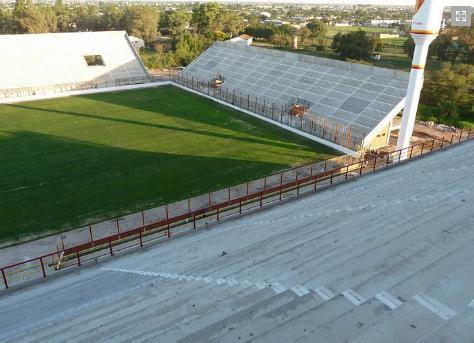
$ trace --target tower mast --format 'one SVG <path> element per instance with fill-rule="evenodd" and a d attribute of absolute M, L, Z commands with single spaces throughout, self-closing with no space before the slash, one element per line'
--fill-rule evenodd
<path fill-rule="evenodd" d="M 405 107 L 404 108 L 397 146 L 397 150 L 405 149 L 409 147 L 414 127 L 421 92 L 424 80 L 424 71 L 430 45 L 438 35 L 440 30 L 444 7 L 443 0 L 417 0 L 416 5 L 416 13 L 413 19 L 412 25 L 410 33 L 414 40 L 415 44 L 415 48 L 406 97 Z M 402 157 L 406 157 L 406 150 Z"/>

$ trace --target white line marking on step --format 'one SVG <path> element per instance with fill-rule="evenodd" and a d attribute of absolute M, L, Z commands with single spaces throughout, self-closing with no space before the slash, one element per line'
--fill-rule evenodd
<path fill-rule="evenodd" d="M 314 290 L 322 299 L 326 301 L 329 300 L 335 296 L 329 289 L 323 286 L 322 286 L 315 289 Z"/>
<path fill-rule="evenodd" d="M 472 300 L 471 301 L 467 306 L 470 308 L 474 309 L 474 299 Z"/>
<path fill-rule="evenodd" d="M 394 310 L 403 304 L 402 302 L 389 293 L 385 291 L 382 291 L 375 296 L 375 298 L 384 304 L 392 310 Z"/>
<path fill-rule="evenodd" d="M 452 309 L 446 305 L 429 296 L 425 294 L 419 294 L 413 297 L 420 305 L 421 305 L 432 312 L 440 317 L 445 320 L 448 320 L 457 313 Z"/>
<path fill-rule="evenodd" d="M 306 294 L 310 292 L 305 288 L 301 286 L 294 286 L 290 288 L 296 295 L 300 296 L 300 297 L 305 295 Z"/>
<path fill-rule="evenodd" d="M 283 286 L 283 285 L 278 282 L 274 282 L 276 283 L 272 283 L 272 288 L 275 292 L 275 293 L 279 294 L 287 290 L 287 288 Z"/>
<path fill-rule="evenodd" d="M 366 299 L 351 289 L 347 289 L 341 293 L 345 298 L 355 305 L 358 306 L 366 301 Z"/>

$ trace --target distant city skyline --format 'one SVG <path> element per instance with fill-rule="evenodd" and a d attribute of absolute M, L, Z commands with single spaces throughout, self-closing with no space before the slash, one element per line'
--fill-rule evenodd
<path fill-rule="evenodd" d="M 322 0 L 312 0 L 314 1 L 306 0 L 308 1 L 302 0 L 304 2 L 326 3 L 357 4 L 364 4 L 387 5 L 414 5 L 416 0 L 392 0 L 388 1 L 384 0 L 338 0 L 334 1 Z M 474 0 L 444 0 L 445 6 L 474 6 Z M 300 2 L 296 0 L 295 2 Z"/>
<path fill-rule="evenodd" d="M 226 3 L 229 2 L 243 2 L 268 3 L 287 3 L 310 4 L 312 3 L 317 4 L 349 4 L 358 4 L 394 6 L 398 5 L 407 6 L 414 6 L 416 1 L 416 0 L 347 0 L 163 0 L 163 2 L 171 2 L 175 1 L 178 2 L 182 1 L 183 2 L 199 1 L 203 2 L 210 1 L 214 1 Z M 446 7 L 455 6 L 469 6 L 474 7 L 474 0 L 443 0 Z"/>

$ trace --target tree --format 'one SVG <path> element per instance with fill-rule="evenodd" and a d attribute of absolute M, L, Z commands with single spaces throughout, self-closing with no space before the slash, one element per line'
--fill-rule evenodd
<path fill-rule="evenodd" d="M 271 43 L 276 46 L 279 47 L 287 47 L 290 45 L 291 37 L 287 35 L 283 34 L 276 33 L 272 35 L 271 39 Z"/>
<path fill-rule="evenodd" d="M 440 115 L 456 120 L 461 116 L 474 120 L 474 66 L 465 64 L 461 64 L 443 63 L 442 67 L 440 70 L 428 75 L 425 81 L 425 86 L 422 93 L 422 102 L 438 107 L 440 110 Z"/>
<path fill-rule="evenodd" d="M 223 11 L 219 17 L 223 32 L 231 36 L 238 35 L 244 28 L 244 23 L 242 19 L 236 12 L 230 11 Z"/>
<path fill-rule="evenodd" d="M 101 18 L 97 6 L 93 5 L 88 5 L 82 4 L 74 9 L 73 17 L 71 20 L 75 27 L 79 31 L 91 31 L 99 29 L 99 25 Z"/>
<path fill-rule="evenodd" d="M 208 40 L 205 36 L 201 35 L 194 35 L 188 32 L 185 32 L 177 43 L 175 53 L 176 59 L 181 65 L 185 66 L 192 62 L 205 48 L 209 46 L 212 42 Z"/>
<path fill-rule="evenodd" d="M 172 36 L 177 37 L 181 35 L 185 32 L 188 25 L 191 19 L 191 14 L 187 12 L 184 8 L 179 8 L 168 15 L 167 24 Z"/>
<path fill-rule="evenodd" d="M 12 33 L 12 27 L 13 15 L 12 11 L 8 8 L 6 8 L 0 7 L 0 34 L 3 34 Z"/>
<path fill-rule="evenodd" d="M 201 4 L 193 9 L 192 18 L 192 22 L 196 25 L 200 33 L 212 32 L 220 29 L 219 16 L 221 12 L 221 7 L 218 3 L 214 2 L 207 3 Z"/>
<path fill-rule="evenodd" d="M 309 22 L 308 22 L 306 26 L 310 32 L 311 32 L 310 37 L 313 41 L 313 45 L 315 40 L 319 38 L 323 38 L 327 33 L 327 26 L 322 22 L 318 20 L 314 19 Z"/>
<path fill-rule="evenodd" d="M 26 4 L 21 0 L 18 0 L 15 5 L 12 21 L 12 31 L 15 33 L 41 33 L 54 32 L 57 26 L 56 17 L 52 8 L 48 7 L 41 8 L 33 4 L 31 0 L 28 0 Z"/>
<path fill-rule="evenodd" d="M 300 38 L 301 45 L 305 45 L 305 43 L 309 38 L 310 40 L 311 35 L 311 31 L 306 27 L 302 27 L 299 31 L 298 33 Z"/>
<path fill-rule="evenodd" d="M 159 14 L 154 8 L 147 6 L 136 5 L 132 5 L 126 8 L 125 15 L 125 27 L 128 34 L 141 38 L 148 44 L 152 42 L 157 38 L 158 34 L 158 30 Z"/>
<path fill-rule="evenodd" d="M 343 59 L 362 60 L 368 61 L 371 59 L 372 53 L 374 49 L 374 41 L 365 31 L 360 30 L 344 34 L 339 33 L 335 36 L 333 40 L 332 47 L 337 54 Z"/>
<path fill-rule="evenodd" d="M 256 38 L 264 39 L 266 40 L 270 40 L 272 36 L 275 32 L 275 27 L 270 25 L 254 24 L 256 25 L 249 26 L 245 28 L 244 32 Z"/>
<path fill-rule="evenodd" d="M 107 31 L 120 29 L 124 27 L 124 11 L 123 7 L 116 4 L 106 3 L 101 9 L 102 15 L 99 22 L 100 29 Z"/>

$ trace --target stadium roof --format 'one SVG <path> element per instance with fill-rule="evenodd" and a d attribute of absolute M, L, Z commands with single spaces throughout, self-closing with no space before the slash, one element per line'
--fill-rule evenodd
<path fill-rule="evenodd" d="M 217 42 L 196 59 L 193 63 L 184 70 L 184 75 L 209 82 L 218 72 L 225 77 L 224 88 L 245 95 L 249 94 L 277 105 L 286 105 L 291 101 L 298 98 L 306 100 L 312 104 L 310 114 L 328 118 L 332 122 L 351 128 L 355 136 L 364 137 L 375 129 L 379 131 L 403 108 L 409 74 L 404 72 L 299 54 L 255 47 L 249 47 L 228 42 Z"/>
<path fill-rule="evenodd" d="M 131 44 L 125 31 L 111 31 L 105 32 L 53 33 L 37 34 L 0 35 L 0 49 L 1 53 L 0 70 L 0 90 L 12 89 L 47 86 L 91 81 L 114 80 L 122 78 L 139 77 L 147 76 L 147 73 Z M 101 59 L 93 59 L 98 55 Z M 90 56 L 89 62 L 85 59 Z"/>
<path fill-rule="evenodd" d="M 333 189 L 220 224 L 214 228 L 175 238 L 162 244 L 52 279 L 35 287 L 18 290 L 0 296 L 0 341 L 30 342 L 35 341 L 80 341 L 241 342 L 430 342 L 471 342 L 474 335 L 474 273 L 474 211 L 474 179 L 466 176 L 474 167 L 474 143 L 472 141 L 439 153 L 359 179 L 357 183 L 347 183 Z"/>

